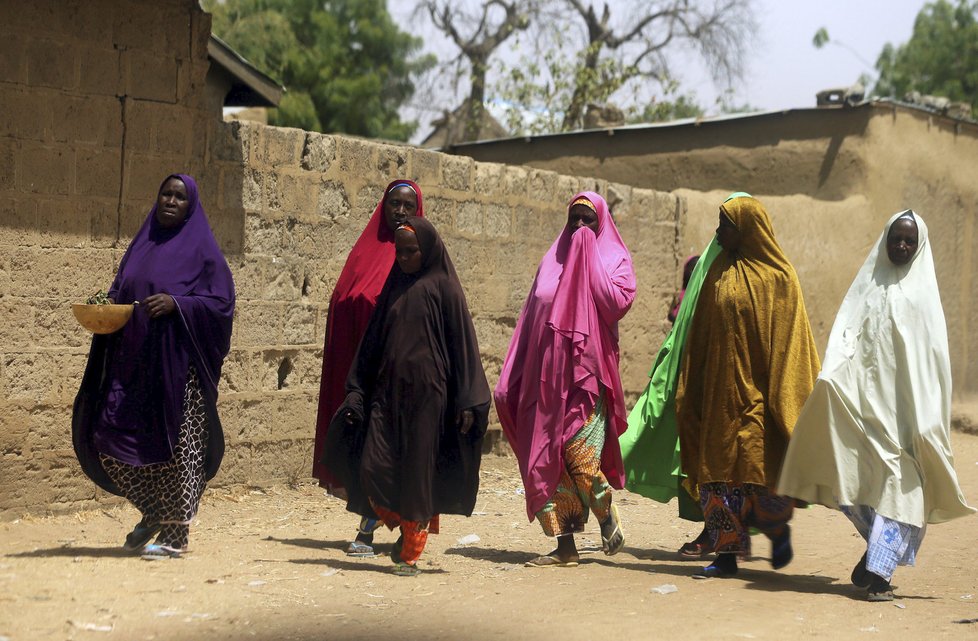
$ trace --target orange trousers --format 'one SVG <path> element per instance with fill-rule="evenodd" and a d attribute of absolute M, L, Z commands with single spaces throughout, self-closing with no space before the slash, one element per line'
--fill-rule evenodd
<path fill-rule="evenodd" d="M 396 554 L 402 562 L 411 565 L 415 565 L 424 550 L 429 533 L 438 534 L 439 530 L 439 516 L 435 515 L 427 522 L 405 520 L 397 513 L 380 506 L 371 500 L 371 507 L 388 528 L 392 530 L 396 527 L 400 527 L 402 542 L 399 550 L 395 550 Z"/>

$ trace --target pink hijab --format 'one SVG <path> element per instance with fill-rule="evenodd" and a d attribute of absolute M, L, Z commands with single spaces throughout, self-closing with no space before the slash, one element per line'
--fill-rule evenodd
<path fill-rule="evenodd" d="M 518 458 L 526 492 L 527 510 L 530 521 L 555 492 L 564 465 L 563 448 L 583 425 L 604 390 L 608 424 L 600 465 L 613 488 L 623 488 L 624 474 L 618 437 L 627 427 L 620 376 L 617 323 L 629 309 L 634 298 L 636 283 L 630 254 L 620 236 L 604 199 L 594 192 L 580 192 L 569 203 L 583 197 L 593 204 L 600 224 L 597 234 L 585 227 L 575 231 L 566 226 L 542 260 L 518 322 L 494 394 L 497 411 L 505 433 Z"/>

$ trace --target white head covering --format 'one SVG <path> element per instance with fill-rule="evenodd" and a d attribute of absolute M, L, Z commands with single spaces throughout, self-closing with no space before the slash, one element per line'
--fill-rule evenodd
<path fill-rule="evenodd" d="M 949 437 L 952 388 L 947 334 L 926 224 L 912 209 L 893 214 L 851 285 L 833 325 L 821 373 L 795 427 L 782 469 L 778 493 L 830 506 L 861 505 L 872 507 L 882 516 L 918 527 L 970 514 L 955 475 Z M 918 228 L 918 249 L 907 264 L 898 267 L 889 260 L 886 249 L 887 234 L 897 218 L 911 216 Z"/>

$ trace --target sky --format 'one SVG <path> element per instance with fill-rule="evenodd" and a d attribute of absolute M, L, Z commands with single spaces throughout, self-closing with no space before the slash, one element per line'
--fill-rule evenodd
<path fill-rule="evenodd" d="M 815 107 L 815 93 L 821 90 L 852 85 L 863 73 L 876 74 L 873 65 L 885 43 L 902 44 L 911 37 L 915 16 L 925 4 L 925 0 L 756 0 L 759 28 L 750 51 L 744 79 L 734 88 L 728 102 L 734 106 L 747 105 L 764 110 Z M 717 112 L 716 101 L 723 90 L 714 86 L 706 70 L 693 59 L 687 59 L 676 66 L 683 93 L 692 93 L 709 114 Z M 457 51 L 428 24 L 421 24 L 411 13 L 414 3 L 403 0 L 388 0 L 389 10 L 395 19 L 425 38 L 426 48 L 442 57 L 454 55 Z M 827 28 L 831 43 L 817 50 L 812 43 L 815 32 L 821 27 Z M 417 114 L 421 124 L 417 137 L 422 137 L 430 131 L 428 114 Z M 613 12 L 616 0 L 607 0 Z M 600 0 L 593 0 L 598 7 Z"/>
<path fill-rule="evenodd" d="M 815 106 L 815 94 L 822 89 L 847 86 L 857 81 L 861 73 L 875 74 L 874 63 L 886 43 L 902 44 L 911 38 L 915 17 L 925 4 L 924 0 L 761 0 L 757 17 L 760 24 L 759 41 L 752 55 L 744 81 L 736 90 L 734 104 L 745 103 L 765 109 L 783 109 Z M 705 72 L 688 78 L 703 104 L 712 104 L 717 94 Z M 813 47 L 812 40 L 819 27 L 826 27 L 831 41 L 845 44 L 848 48 L 831 42 L 820 49 Z"/>

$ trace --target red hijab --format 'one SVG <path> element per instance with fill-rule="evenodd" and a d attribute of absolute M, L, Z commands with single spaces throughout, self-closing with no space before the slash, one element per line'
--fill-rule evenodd
<path fill-rule="evenodd" d="M 345 384 L 347 375 L 380 293 L 393 265 L 395 256 L 394 235 L 387 225 L 384 213 L 384 205 L 390 193 L 396 188 L 406 186 L 413 190 L 417 197 L 416 216 L 423 217 L 423 202 L 421 190 L 413 181 L 396 179 L 387 186 L 368 223 L 350 253 L 331 296 L 328 309 L 314 453 L 313 476 L 320 480 L 320 485 L 328 489 L 341 487 L 337 479 L 320 461 L 330 420 L 345 398 Z"/>

